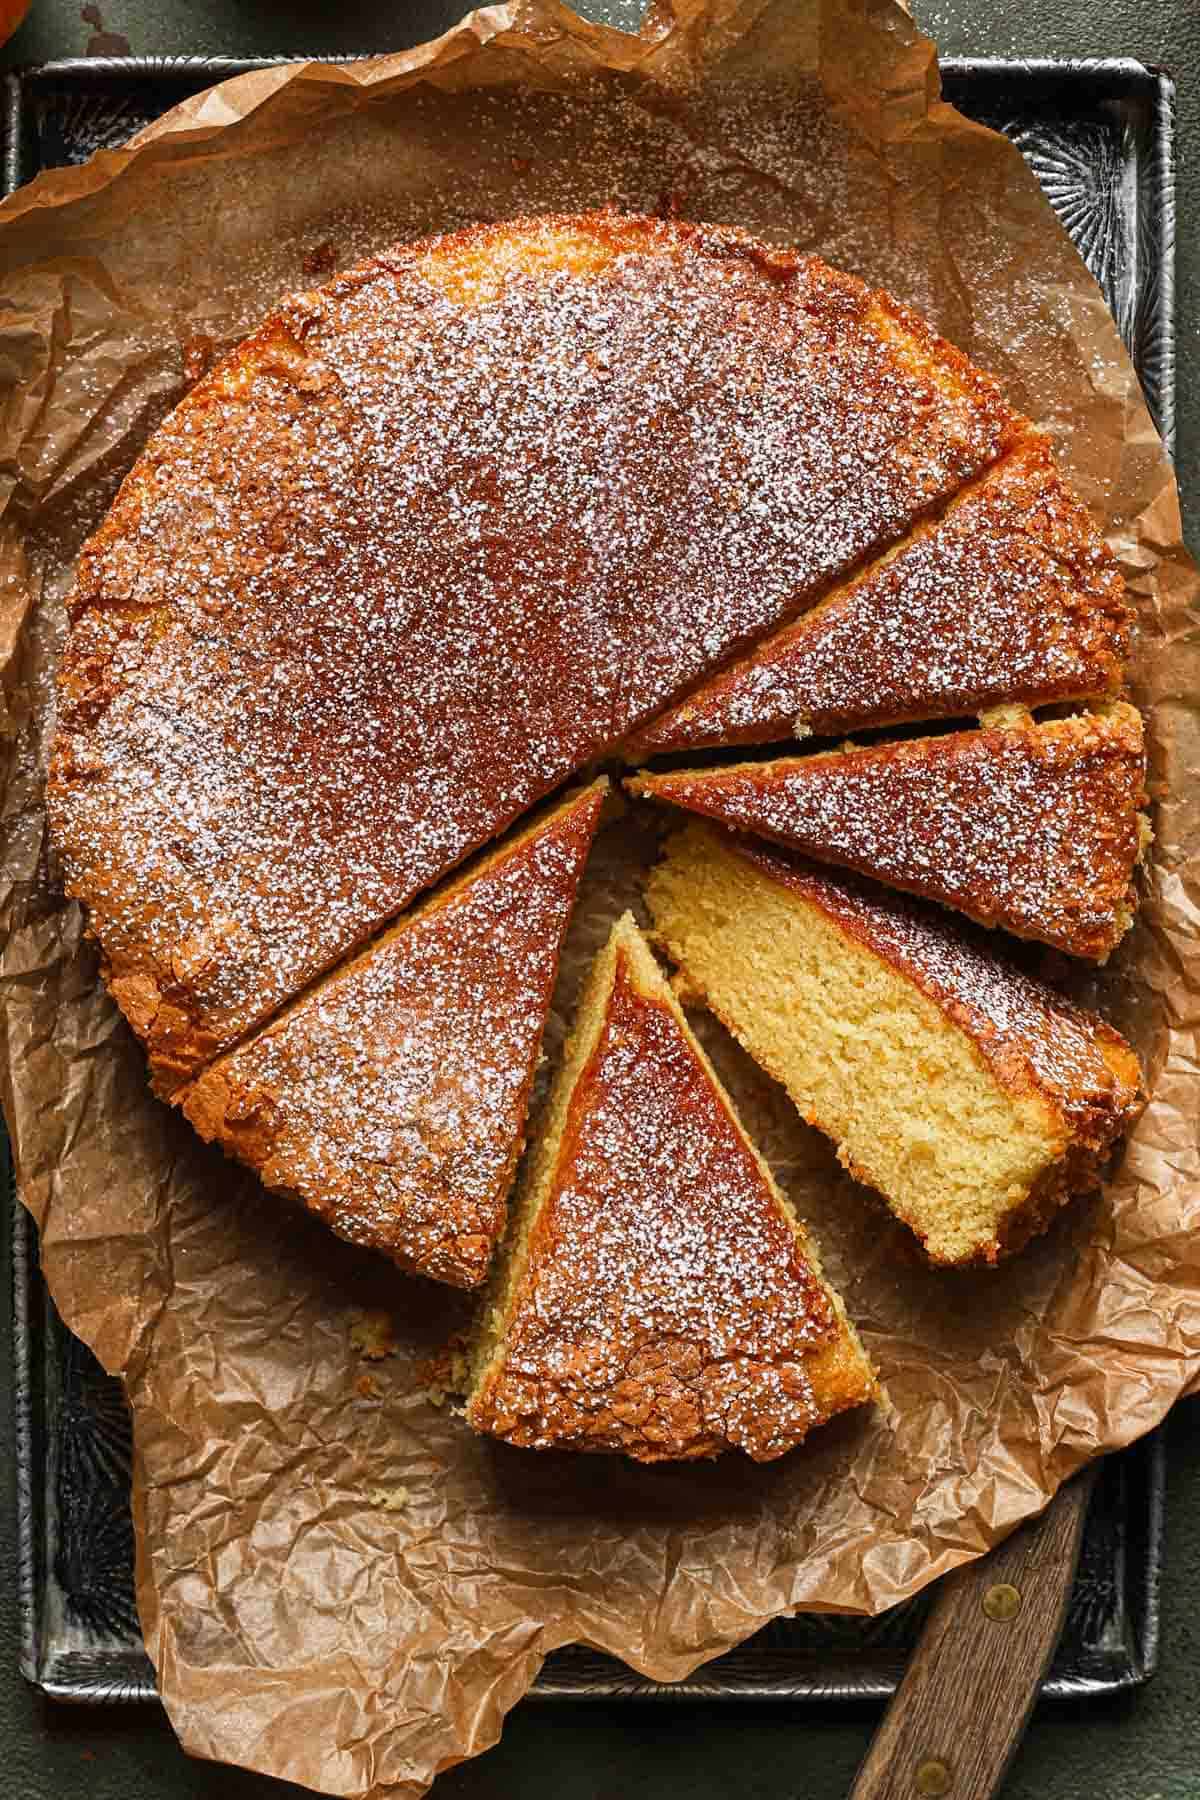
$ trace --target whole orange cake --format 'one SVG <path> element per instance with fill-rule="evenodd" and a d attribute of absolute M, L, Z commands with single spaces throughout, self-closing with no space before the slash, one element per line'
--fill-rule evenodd
<path fill-rule="evenodd" d="M 256 1170 L 267 1185 L 299 1199 L 343 1236 L 381 1251 L 412 1272 L 468 1288 L 482 1281 L 504 1224 L 506 1201 L 524 1139 L 526 1112 L 558 967 L 560 948 L 608 786 L 601 780 L 565 801 L 473 867 L 200 1075 L 182 1094 L 183 1110 L 193 1126 Z"/>
<path fill-rule="evenodd" d="M 189 394 L 155 435 L 81 558 L 73 596 L 48 805 L 68 892 L 86 902 L 113 994 L 148 1047 L 157 1089 L 167 1094 L 590 758 L 618 742 L 703 675 L 794 615 L 827 583 L 998 459 L 1025 429 L 990 381 L 903 307 L 813 259 L 759 245 L 732 229 L 605 215 L 502 223 L 403 247 L 288 301 Z"/>
<path fill-rule="evenodd" d="M 394 249 L 280 306 L 191 390 L 152 438 L 81 557 L 70 603 L 47 805 L 66 892 L 83 903 L 112 995 L 147 1048 L 154 1089 L 269 1184 L 406 1270 L 470 1288 L 492 1268 L 468 1405 L 472 1424 L 517 1444 L 621 1451 L 644 1460 L 709 1456 L 732 1446 L 769 1459 L 874 1390 L 870 1366 L 805 1234 L 738 1121 L 635 925 L 622 920 L 598 964 L 495 1267 L 564 938 L 605 786 L 564 790 L 604 758 L 985 713 L 984 729 L 758 765 L 644 778 L 640 789 L 758 830 L 1078 954 L 1103 957 L 1128 925 L 1142 770 L 1140 717 L 1120 701 L 1132 619 L 1118 570 L 1039 435 L 972 363 L 902 305 L 811 257 L 756 242 L 734 228 L 601 213 L 492 223 Z M 1141 1095 L 1137 1061 L 1122 1040 L 918 906 L 697 824 L 671 848 L 646 890 L 657 931 L 682 974 L 944 1263 L 996 1259 L 1097 1176 Z M 1108 711 L 1046 722 L 991 709 L 1101 700 Z M 578 929 L 611 919 L 614 884 L 598 869 Z"/>
<path fill-rule="evenodd" d="M 624 917 L 596 964 L 483 1321 L 466 1415 L 473 1426 L 525 1447 L 623 1452 L 639 1461 L 687 1460 L 738 1447 L 759 1462 L 779 1457 L 830 1416 L 869 1399 L 876 1389 L 872 1369 L 837 1297 L 822 1279 L 814 1248 L 748 1137 L 630 915 Z"/>

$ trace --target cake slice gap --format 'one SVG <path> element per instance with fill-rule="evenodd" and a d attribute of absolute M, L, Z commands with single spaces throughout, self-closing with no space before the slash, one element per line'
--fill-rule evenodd
<path fill-rule="evenodd" d="M 961 911 L 980 923 L 1045 943 L 1074 956 L 1103 962 L 1130 926 L 1135 912 L 1134 868 L 1150 842 L 1150 825 L 1138 808 L 1146 799 L 1142 718 L 1133 706 L 1120 701 L 1099 712 L 1036 723 L 1028 714 L 1007 725 L 764 761 L 634 776 L 627 784 L 633 793 L 680 806 Z"/>
<path fill-rule="evenodd" d="M 666 752 L 735 744 L 769 743 L 925 720 L 969 717 L 1014 701 L 1030 707 L 1114 696 L 1121 688 L 1133 617 L 1118 567 L 1085 509 L 1064 484 L 1044 435 L 1030 432 L 1008 455 L 960 491 L 937 516 L 918 522 L 899 544 L 838 585 L 810 611 L 696 689 L 630 738 L 625 751 L 631 761 Z"/>
<path fill-rule="evenodd" d="M 295 1001 L 276 1020 L 212 1064 L 182 1093 L 182 1109 L 196 1130 L 257 1171 L 266 1185 L 302 1202 L 341 1236 L 384 1253 L 407 1271 L 464 1288 L 482 1282 L 505 1222 L 507 1197 L 522 1149 L 529 1098 L 557 974 L 560 949 L 609 785 L 603 778 L 568 795 Z"/>
<path fill-rule="evenodd" d="M 746 1133 L 635 923 L 627 913 L 595 963 L 504 1248 L 497 1261 L 474 1346 L 466 1417 L 475 1428 L 522 1447 L 618 1452 L 642 1462 L 700 1459 L 737 1447 L 761 1462 L 781 1456 L 803 1440 L 811 1428 L 876 1393 L 874 1374 L 838 1297 L 824 1281 L 810 1239 Z"/>
<path fill-rule="evenodd" d="M 1144 1101 L 1138 1057 L 1122 1037 L 1099 1017 L 1068 1002 L 1001 955 L 979 929 L 851 875 L 824 870 L 783 852 L 697 820 L 673 837 L 647 882 L 647 896 L 657 939 L 680 969 L 690 997 L 706 1004 L 764 1069 L 782 1084 L 805 1119 L 832 1138 L 843 1167 L 882 1196 L 938 1264 L 993 1263 L 1044 1229 L 1070 1196 L 1099 1186 L 1107 1160 Z"/>

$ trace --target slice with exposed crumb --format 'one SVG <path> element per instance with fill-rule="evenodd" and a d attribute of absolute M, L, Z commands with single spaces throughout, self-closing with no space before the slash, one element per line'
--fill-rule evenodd
<path fill-rule="evenodd" d="M 1114 1029 L 1015 968 L 975 929 L 852 876 L 821 871 L 788 854 L 697 822 L 671 840 L 646 889 L 658 939 L 680 967 L 691 993 L 705 1002 L 757 1061 L 785 1087 L 805 1119 L 834 1138 L 842 1164 L 858 1179 L 875 1188 L 939 1263 L 993 1262 L 1042 1230 L 1070 1195 L 1098 1186 L 1106 1160 L 1144 1101 L 1138 1057 Z"/>
<path fill-rule="evenodd" d="M 745 1132 L 630 915 L 624 916 L 596 962 L 475 1342 L 467 1417 L 474 1427 L 525 1447 L 621 1452 L 641 1461 L 685 1460 L 739 1447 L 756 1460 L 774 1459 L 801 1442 L 813 1426 L 872 1397 L 875 1376 L 840 1301 L 823 1280 L 811 1242 Z"/>

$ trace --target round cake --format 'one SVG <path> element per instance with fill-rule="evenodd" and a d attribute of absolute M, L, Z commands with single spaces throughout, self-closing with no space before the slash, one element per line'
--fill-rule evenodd
<path fill-rule="evenodd" d="M 384 1013 L 385 969 L 417 942 L 444 880 L 596 760 L 668 748 L 777 741 L 788 717 L 798 733 L 953 717 L 999 704 L 1106 701 L 1121 690 L 1131 619 L 1119 575 L 1090 519 L 1061 483 L 1044 439 L 1007 405 L 995 383 L 903 306 L 814 258 L 757 243 L 735 229 L 602 213 L 491 224 L 394 250 L 282 304 L 195 387 L 154 435 L 81 557 L 72 596 L 48 804 L 66 891 L 84 903 L 112 994 L 147 1048 L 154 1088 L 270 1179 L 287 1129 L 287 1188 L 346 1233 L 440 1279 L 479 1280 L 502 1224 L 502 1196 L 465 1193 L 473 1084 L 469 1067 L 449 1078 L 431 1043 L 479 1039 L 486 1016 L 458 938 L 448 947 L 470 1026 L 454 1036 L 442 992 L 417 997 L 441 1037 L 413 1051 L 413 1026 Z M 518 1095 L 494 1168 L 512 1172 L 556 946 L 495 1084 Z M 436 1130 L 415 1078 L 393 1079 L 383 1063 L 408 1053 L 440 1083 Z M 358 1219 L 346 1119 L 359 1118 L 373 1199 Z M 557 872 L 559 934 L 587 844 Z M 464 1255 L 438 1221 L 484 1216 Z M 370 1092 L 404 1096 L 383 1121 L 364 1102 L 370 1065 Z M 418 1241 L 403 1219 L 417 1187 L 425 1221 Z"/>

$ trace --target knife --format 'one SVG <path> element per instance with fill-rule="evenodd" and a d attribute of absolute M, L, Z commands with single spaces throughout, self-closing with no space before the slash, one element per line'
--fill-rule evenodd
<path fill-rule="evenodd" d="M 1022 1526 L 995 1550 L 951 1573 L 939 1583 L 928 1618 L 899 1687 L 872 1740 L 848 1800 L 989 1800 L 997 1793 L 1021 1739 L 1041 1683 L 1061 1636 L 1097 1470 L 1093 1466 L 1064 1486 L 1041 1517 Z"/>

